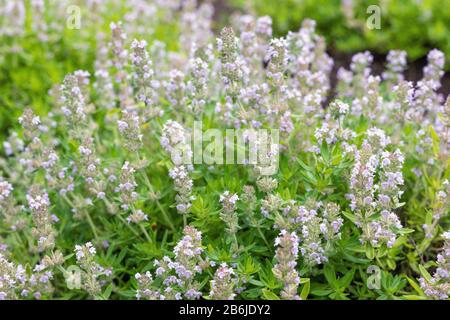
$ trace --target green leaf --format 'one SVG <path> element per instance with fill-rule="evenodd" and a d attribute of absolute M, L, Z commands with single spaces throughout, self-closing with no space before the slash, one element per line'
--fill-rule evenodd
<path fill-rule="evenodd" d="M 102 298 L 107 299 L 105 300 L 109 299 L 110 296 L 112 292 L 113 286 L 113 284 L 110 284 L 105 290 L 102 295 Z"/>
<path fill-rule="evenodd" d="M 300 297 L 302 300 L 306 300 L 310 290 L 310 281 L 311 280 L 307 279 L 307 282 L 305 282 L 302 288 L 301 292 Z"/>
<path fill-rule="evenodd" d="M 366 244 L 365 248 L 365 252 L 368 259 L 373 260 L 375 257 L 375 250 L 370 244 Z"/>
<path fill-rule="evenodd" d="M 249 282 L 250 283 L 260 287 L 264 287 L 265 285 L 264 283 L 258 280 L 254 279 L 250 279 Z"/>
<path fill-rule="evenodd" d="M 427 282 L 430 282 L 432 279 L 432 277 L 425 268 L 421 265 L 418 266 L 421 274 L 423 276 Z"/>
<path fill-rule="evenodd" d="M 347 218 L 354 223 L 356 221 L 356 217 L 351 213 L 346 211 L 343 211 L 342 214 Z"/>
<path fill-rule="evenodd" d="M 324 271 L 324 275 L 327 281 L 332 287 L 336 287 L 337 283 L 335 271 L 333 267 L 329 264 L 325 266 L 323 270 Z"/>
<path fill-rule="evenodd" d="M 328 144 L 324 141 L 323 140 L 320 150 L 321 150 L 321 154 L 323 158 L 326 162 L 329 162 L 330 160 L 330 156 L 328 148 Z"/>
<path fill-rule="evenodd" d="M 262 293 L 265 300 L 280 300 L 280 299 L 276 294 L 271 291 L 270 291 L 267 289 L 262 289 Z"/>
<path fill-rule="evenodd" d="M 353 263 L 358 264 L 366 264 L 370 262 L 370 260 L 366 259 L 360 258 L 353 256 L 346 252 L 343 253 L 343 254 L 346 260 L 347 260 Z"/>
<path fill-rule="evenodd" d="M 308 278 L 301 278 L 299 282 L 301 284 L 305 284 L 310 282 L 310 279 Z"/>
<path fill-rule="evenodd" d="M 414 295 L 404 295 L 403 297 L 407 299 L 408 300 L 427 300 L 427 298 L 422 296 Z"/>
<path fill-rule="evenodd" d="M 432 126 L 431 127 L 430 125 L 429 130 L 432 140 L 433 152 L 436 157 L 439 153 L 440 145 L 439 141 L 439 137 Z"/>
<path fill-rule="evenodd" d="M 400 228 L 398 232 L 403 235 L 405 234 L 409 234 L 415 232 L 415 230 L 414 229 L 406 228 Z"/>

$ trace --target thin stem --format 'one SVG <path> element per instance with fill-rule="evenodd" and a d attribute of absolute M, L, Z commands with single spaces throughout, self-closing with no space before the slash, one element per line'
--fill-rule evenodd
<path fill-rule="evenodd" d="M 100 239 L 99 238 L 97 230 L 91 216 L 90 215 L 88 210 L 85 210 L 85 215 L 96 240 Z M 68 195 L 64 195 L 63 197 L 68 204 L 73 208 L 75 208 L 74 204 L 72 202 L 67 196 Z"/>
<path fill-rule="evenodd" d="M 139 224 L 140 227 L 145 236 L 149 243 L 150 242 L 151 244 L 152 240 L 147 232 L 145 228 L 142 224 Z"/>
<path fill-rule="evenodd" d="M 268 248 L 272 247 L 271 246 L 268 242 L 263 233 L 259 225 L 257 225 L 257 230 L 259 234 Z"/>
<path fill-rule="evenodd" d="M 234 246 L 233 251 L 235 251 L 236 255 L 239 251 L 239 246 L 237 238 L 236 233 L 232 233 L 234 234 L 231 234 L 233 241 Z"/>
<path fill-rule="evenodd" d="M 122 223 L 128 227 L 133 234 L 139 237 L 139 233 L 133 228 L 130 225 L 119 213 L 117 216 Z"/>
<path fill-rule="evenodd" d="M 95 239 L 98 241 L 99 238 L 98 235 L 95 225 L 88 210 L 85 211 L 88 222 L 94 234 Z"/>

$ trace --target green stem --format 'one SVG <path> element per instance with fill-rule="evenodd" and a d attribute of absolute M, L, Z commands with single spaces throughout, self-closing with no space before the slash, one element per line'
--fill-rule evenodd
<path fill-rule="evenodd" d="M 95 225 L 88 210 L 85 211 L 88 222 L 94 234 L 95 239 L 98 241 L 99 238 L 98 235 Z"/>
<path fill-rule="evenodd" d="M 85 210 L 85 215 L 96 240 L 98 241 L 99 239 L 98 233 L 94 223 L 91 216 L 90 215 L 88 210 Z M 72 202 L 67 196 L 68 195 L 64 195 L 63 197 L 66 202 L 73 208 L 76 208 Z"/>
<path fill-rule="evenodd" d="M 236 233 L 233 233 L 232 236 L 233 241 L 234 245 L 234 246 L 233 250 L 234 248 L 236 255 L 239 251 L 239 247 L 237 238 Z"/>
<path fill-rule="evenodd" d="M 122 223 L 129 228 L 132 233 L 138 237 L 139 237 L 139 233 L 133 228 L 130 225 L 120 214 L 117 214 L 117 216 Z"/>
<path fill-rule="evenodd" d="M 139 224 L 140 227 L 145 236 L 149 243 L 150 242 L 151 244 L 152 240 L 147 232 L 145 228 L 142 224 Z"/>
<path fill-rule="evenodd" d="M 259 225 L 257 225 L 257 230 L 259 234 L 268 248 L 272 247 L 271 246 L 268 242 L 261 229 Z"/>

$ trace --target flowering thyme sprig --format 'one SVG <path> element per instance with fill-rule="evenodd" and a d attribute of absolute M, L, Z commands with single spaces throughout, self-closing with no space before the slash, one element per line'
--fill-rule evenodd
<path fill-rule="evenodd" d="M 25 266 L 11 262 L 3 253 L 0 253 L 0 300 L 12 300 L 33 298 L 38 300 L 47 295 L 50 295 L 54 289 L 51 282 L 53 278 L 53 272 L 49 267 L 41 262 L 35 266 L 32 270 L 28 270 Z M 61 263 L 61 257 L 59 257 L 56 263 Z"/>
<path fill-rule="evenodd" d="M 237 194 L 231 194 L 228 190 L 221 194 L 219 201 L 223 207 L 220 213 L 220 219 L 224 222 L 226 227 L 226 231 L 229 236 L 233 241 L 232 251 L 235 253 L 238 251 L 239 247 L 236 234 L 240 228 L 238 215 L 236 211 L 237 202 L 239 198 Z"/>
<path fill-rule="evenodd" d="M 275 217 L 275 227 L 278 229 L 292 231 L 298 234 L 300 252 L 304 260 L 305 265 L 310 268 L 328 262 L 328 258 L 335 250 L 336 241 L 340 239 L 341 235 L 341 228 L 343 225 L 343 220 L 341 216 L 340 207 L 334 203 L 325 203 L 317 202 L 312 199 L 308 199 L 304 205 L 297 205 L 294 200 L 285 205 Z"/>
<path fill-rule="evenodd" d="M 82 289 L 86 291 L 90 296 L 96 299 L 101 299 L 101 290 L 105 283 L 105 278 L 109 277 L 112 273 L 112 269 L 106 269 L 96 262 L 96 250 L 90 241 L 83 245 L 76 245 L 74 250 L 77 264 L 82 270 L 81 277 L 81 285 Z"/>
<path fill-rule="evenodd" d="M 127 110 L 122 110 L 122 115 L 121 119 L 117 121 L 118 129 L 124 140 L 124 144 L 127 149 L 132 152 L 138 151 L 143 145 L 142 141 L 143 135 L 141 132 L 141 120 L 139 116 L 135 111 Z"/>
<path fill-rule="evenodd" d="M 281 298 L 288 300 L 298 300 L 299 298 L 297 292 L 300 282 L 300 278 L 296 269 L 298 253 L 298 238 L 295 232 L 290 233 L 283 229 L 275 240 L 275 246 L 277 247 L 275 257 L 277 262 L 272 270 L 275 276 L 283 285 L 283 289 L 281 292 Z"/>
<path fill-rule="evenodd" d="M 396 85 L 404 79 L 403 72 L 405 71 L 407 64 L 407 55 L 405 51 L 397 50 L 390 50 L 386 58 L 387 60 L 387 69 L 382 75 L 383 79 L 387 81 L 389 87 Z"/>
<path fill-rule="evenodd" d="M 169 256 L 165 256 L 160 260 L 155 260 L 154 264 L 157 268 L 155 272 L 156 277 L 160 280 L 161 284 L 158 288 L 155 286 L 153 278 L 150 272 L 143 274 L 137 273 L 135 276 L 138 282 L 138 288 L 136 296 L 139 299 L 148 299 L 152 300 L 157 299 L 162 300 L 199 299 L 202 295 L 199 289 L 199 283 L 196 279 L 197 275 L 202 273 L 204 269 L 209 268 L 209 262 L 203 258 L 202 235 L 198 230 L 190 226 L 186 226 L 183 231 L 184 236 L 177 244 L 173 251 L 175 256 L 173 260 Z"/>
<path fill-rule="evenodd" d="M 16 203 L 16 200 L 13 195 L 13 188 L 12 184 L 5 180 L 0 175 L 0 206 L 1 216 L 5 225 L 9 227 L 12 231 L 18 231 L 26 226 L 27 222 L 21 213 L 23 211 L 21 206 Z"/>
<path fill-rule="evenodd" d="M 74 129 L 80 127 L 86 126 L 86 103 L 85 98 L 81 89 L 79 85 L 78 78 L 74 74 L 70 74 L 65 77 L 60 89 L 62 93 L 61 98 L 61 109 L 70 127 Z"/>
<path fill-rule="evenodd" d="M 119 194 L 119 198 L 121 205 L 120 204 L 121 209 L 126 211 L 130 209 L 133 204 L 138 200 L 138 193 L 136 192 L 137 184 L 134 176 L 135 170 L 127 160 L 123 165 L 121 169 L 121 173 L 119 177 L 119 183 L 115 191 Z"/>
<path fill-rule="evenodd" d="M 238 43 L 233 29 L 229 27 L 226 27 L 221 30 L 220 36 L 217 40 L 217 47 L 220 54 L 221 70 L 221 78 L 224 84 L 226 93 L 229 97 L 234 98 L 237 94 L 239 85 L 247 83 L 247 76 L 249 72 L 244 60 L 238 55 Z"/>
<path fill-rule="evenodd" d="M 133 86 L 137 100 L 145 103 L 146 106 L 152 106 L 155 97 L 155 93 L 153 89 L 153 77 L 154 73 L 152 65 L 152 61 L 150 60 L 149 55 L 146 49 L 148 43 L 144 40 L 140 40 L 134 39 L 131 45 L 131 51 L 130 58 L 134 69 L 134 73 L 132 74 Z"/>
<path fill-rule="evenodd" d="M 131 93 L 131 89 L 129 85 L 129 78 L 126 69 L 128 62 L 129 53 L 127 49 L 125 44 L 127 37 L 126 33 L 123 30 L 121 21 L 116 23 L 112 21 L 110 25 L 111 35 L 112 33 L 110 44 L 109 42 L 109 47 L 112 53 L 112 63 L 115 70 L 115 82 L 119 85 L 118 91 L 118 95 L 121 109 L 128 109 L 132 105 L 130 97 L 132 97 Z"/>
<path fill-rule="evenodd" d="M 450 184 L 448 180 L 445 180 L 441 189 L 436 194 L 433 202 L 431 207 L 432 211 L 427 215 L 426 223 L 422 225 L 422 227 L 425 233 L 424 245 L 431 242 L 426 240 L 430 240 L 434 237 L 440 220 L 445 217 L 450 207 L 450 199 L 449 195 L 450 191 Z M 419 248 L 423 251 L 425 248 L 422 246 Z"/>
<path fill-rule="evenodd" d="M 177 194 L 175 198 L 177 211 L 181 214 L 189 213 L 191 202 L 196 199 L 192 194 L 193 182 L 188 173 L 192 170 L 192 150 L 187 138 L 188 138 L 186 130 L 177 121 L 168 120 L 164 125 L 160 142 L 162 146 L 170 155 L 175 166 L 169 170 L 169 176 L 174 180 L 175 188 Z"/>
<path fill-rule="evenodd" d="M 42 191 L 42 186 L 35 185 L 30 188 L 26 197 L 32 216 L 33 221 L 35 226 L 32 230 L 32 234 L 36 239 L 38 243 L 38 251 L 43 251 L 49 249 L 53 249 L 55 245 L 56 232 L 53 227 L 54 219 L 49 211 L 50 205 L 50 201 L 48 195 L 45 191 Z"/>
<path fill-rule="evenodd" d="M 371 128 L 368 132 L 368 139 L 363 141 L 361 149 L 355 151 L 355 161 L 350 180 L 350 192 L 346 197 L 351 201 L 350 206 L 351 210 L 355 213 L 355 222 L 358 227 L 362 229 L 361 241 L 375 247 L 379 247 L 385 245 L 390 248 L 394 245 L 398 232 L 403 228 L 394 210 L 400 206 L 399 200 L 403 192 L 400 188 L 403 183 L 403 176 L 401 171 L 404 159 L 399 149 L 394 152 L 382 151 L 391 141 L 381 130 Z M 376 174 L 378 167 L 380 170 L 380 180 L 376 182 Z"/>

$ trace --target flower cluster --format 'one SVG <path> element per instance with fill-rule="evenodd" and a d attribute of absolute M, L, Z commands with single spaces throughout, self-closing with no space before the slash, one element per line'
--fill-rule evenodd
<path fill-rule="evenodd" d="M 422 225 L 423 230 L 424 228 L 426 238 L 431 239 L 435 235 L 436 229 L 440 220 L 445 217 L 450 207 L 450 197 L 448 196 L 450 192 L 450 184 L 448 180 L 443 181 L 443 188 L 436 193 L 435 198 L 432 205 L 432 210 L 429 215 L 430 219 L 427 219 L 425 224 Z"/>
<path fill-rule="evenodd" d="M 91 297 L 96 298 L 100 298 L 102 286 L 106 284 L 106 282 L 103 278 L 111 276 L 113 270 L 106 269 L 96 262 L 96 250 L 90 241 L 83 245 L 76 245 L 74 250 L 77 264 L 82 270 L 81 277 L 81 285 L 82 289 L 86 291 Z"/>
<path fill-rule="evenodd" d="M 79 84 L 78 77 L 74 74 L 70 74 L 65 77 L 60 89 L 62 93 L 61 96 L 61 109 L 63 113 L 66 118 L 69 125 L 73 127 L 77 127 L 78 125 L 83 124 L 86 118 L 86 105 L 85 98 Z"/>
<path fill-rule="evenodd" d="M 45 294 L 51 293 L 53 289 L 51 282 L 53 278 L 53 273 L 49 270 L 45 270 L 45 266 L 36 265 L 32 273 L 28 272 L 24 266 L 15 264 L 11 262 L 0 252 L 0 300 L 16 300 L 20 298 L 25 299 L 31 297 L 39 299 Z"/>
<path fill-rule="evenodd" d="M 228 233 L 233 235 L 238 231 L 239 227 L 238 217 L 236 211 L 236 204 L 239 199 L 238 194 L 231 194 L 228 190 L 221 194 L 219 200 L 222 205 L 222 210 L 220 214 L 220 218 L 224 221 Z"/>
<path fill-rule="evenodd" d="M 217 39 L 217 49 L 220 53 L 221 73 L 221 78 L 224 84 L 227 95 L 231 98 L 236 95 L 239 85 L 247 83 L 247 78 L 249 71 L 243 59 L 238 54 L 238 43 L 234 32 L 232 28 L 226 27 L 221 31 L 220 38 Z"/>
<path fill-rule="evenodd" d="M 428 61 L 427 65 L 424 69 L 424 81 L 430 82 L 431 87 L 435 90 L 439 89 L 441 85 L 440 80 L 444 73 L 443 69 L 445 62 L 445 58 L 444 53 L 436 49 L 434 49 L 429 52 L 427 57 Z"/>
<path fill-rule="evenodd" d="M 374 247 L 378 247 L 386 244 L 389 248 L 393 246 L 396 240 L 396 236 L 402 226 L 394 210 L 400 206 L 400 198 L 403 192 L 400 188 L 404 182 L 402 173 L 402 169 L 404 158 L 402 154 L 398 149 L 393 152 L 383 150 L 391 142 L 381 130 L 374 128 L 367 131 L 367 139 L 363 141 L 361 149 L 355 150 L 355 160 L 350 179 L 350 193 L 346 195 L 350 202 L 350 208 L 355 214 L 355 223 L 362 231 L 361 242 L 368 243 Z M 376 180 L 376 174 L 378 169 L 380 170 L 378 183 Z"/>
<path fill-rule="evenodd" d="M 158 82 L 154 83 L 152 79 L 154 72 L 152 66 L 152 62 L 146 49 L 148 43 L 144 40 L 140 41 L 136 39 L 132 41 L 131 47 L 132 51 L 130 55 L 130 58 L 134 68 L 133 78 L 134 89 L 137 96 L 138 100 L 144 102 L 146 106 L 152 106 L 154 98 L 154 94 L 153 87 L 158 86 Z"/>
<path fill-rule="evenodd" d="M 111 22 L 110 27 L 112 35 L 112 39 L 109 43 L 109 47 L 112 53 L 112 64 L 115 70 L 115 81 L 119 86 L 118 98 L 119 98 L 120 106 L 123 110 L 129 108 L 130 102 L 129 98 L 131 92 L 128 80 L 128 75 L 125 69 L 127 65 L 128 61 L 129 51 L 125 48 L 125 43 L 127 36 L 122 27 L 122 22 Z"/>
<path fill-rule="evenodd" d="M 115 191 L 119 194 L 120 204 L 121 209 L 125 211 L 129 210 L 132 206 L 138 199 L 139 195 L 136 191 L 137 185 L 134 175 L 135 174 L 135 170 L 127 160 L 121 168 L 121 172 L 119 178 L 119 183 Z"/>
<path fill-rule="evenodd" d="M 12 194 L 14 189 L 12 185 L 7 181 L 0 177 L 0 209 L 2 213 L 2 217 L 4 224 L 14 231 L 17 231 L 21 229 L 26 226 L 26 221 L 21 214 L 22 210 L 21 206 L 17 205 L 16 201 Z"/>
<path fill-rule="evenodd" d="M 177 165 L 192 163 L 192 153 L 188 133 L 182 125 L 176 121 L 169 120 L 164 124 L 160 141 L 162 146 L 166 152 L 170 154 L 172 162 Z"/>
<path fill-rule="evenodd" d="M 403 80 L 403 72 L 405 71 L 407 63 L 407 55 L 405 51 L 395 50 L 390 50 L 386 58 L 387 60 L 387 66 L 386 70 L 383 74 L 383 79 L 387 81 L 392 86 L 397 84 Z"/>
<path fill-rule="evenodd" d="M 93 83 L 93 87 L 96 91 L 98 96 L 97 99 L 97 104 L 100 109 L 109 110 L 115 107 L 116 101 L 116 94 L 114 90 L 114 85 L 113 80 L 111 76 L 110 70 L 111 62 L 108 58 L 108 49 L 103 40 L 103 35 L 98 37 L 97 54 L 95 65 L 95 74 L 94 72 L 95 82 Z"/>
<path fill-rule="evenodd" d="M 174 181 L 174 189 L 178 192 L 175 198 L 177 211 L 181 214 L 185 214 L 188 213 L 192 204 L 191 203 L 196 197 L 192 195 L 193 181 L 189 176 L 189 172 L 188 167 L 182 165 L 174 167 L 169 171 L 169 175 Z"/>
<path fill-rule="evenodd" d="M 22 126 L 24 130 L 23 134 L 27 139 L 32 140 L 38 136 L 41 121 L 40 117 L 34 114 L 33 110 L 29 109 L 26 109 L 18 120 L 19 122 Z"/>
<path fill-rule="evenodd" d="M 41 251 L 54 248 L 55 244 L 56 231 L 54 229 L 53 224 L 58 218 L 49 212 L 50 205 L 50 201 L 47 193 L 43 191 L 39 185 L 33 185 L 30 189 L 26 197 L 28 202 L 29 208 L 31 212 L 33 221 L 35 226 L 32 231 L 33 236 L 35 237 L 38 243 L 38 250 Z"/>
<path fill-rule="evenodd" d="M 438 254 L 436 264 L 437 262 L 437 267 L 435 272 L 433 276 L 423 277 L 419 279 L 420 285 L 425 294 L 429 297 L 433 299 L 447 300 L 449 298 L 450 286 L 450 232 L 448 231 L 443 233 L 444 241 L 444 245 L 442 249 L 441 253 Z"/>
<path fill-rule="evenodd" d="M 209 295 L 210 298 L 216 300 L 233 300 L 236 295 L 234 292 L 235 281 L 233 280 L 234 272 L 232 268 L 228 267 L 226 263 L 222 263 L 217 269 L 214 275 L 213 280 L 211 280 L 211 289 Z"/>
<path fill-rule="evenodd" d="M 293 231 L 298 235 L 298 241 L 300 248 L 300 252 L 306 263 L 310 267 L 328 262 L 328 257 L 333 251 L 336 240 L 340 239 L 341 235 L 340 231 L 344 221 L 340 215 L 340 209 L 338 205 L 334 203 L 328 203 L 324 204 L 320 202 L 316 203 L 315 201 L 309 200 L 302 206 L 297 206 L 293 200 L 281 209 L 281 214 L 277 214 L 275 221 L 277 229 Z"/>
<path fill-rule="evenodd" d="M 141 121 L 138 114 L 132 111 L 128 110 L 122 110 L 122 118 L 117 121 L 118 129 L 124 140 L 125 146 L 129 151 L 134 152 L 138 151 L 142 146 L 142 140 L 143 136 L 141 132 L 140 125 Z"/>
<path fill-rule="evenodd" d="M 186 130 L 176 121 L 169 120 L 164 125 L 162 135 L 160 140 L 162 146 L 171 156 L 172 161 L 175 165 L 169 172 L 169 176 L 174 180 L 175 186 L 175 190 L 177 191 L 176 200 L 177 206 L 176 204 L 177 211 L 181 214 L 185 214 L 189 212 L 191 205 L 191 201 L 195 200 L 195 198 L 192 194 L 193 182 L 189 175 L 189 171 L 192 171 L 192 151 Z"/>
<path fill-rule="evenodd" d="M 290 233 L 283 229 L 275 240 L 275 246 L 277 247 L 275 255 L 277 262 L 272 270 L 276 278 L 283 283 L 284 288 L 281 293 L 281 298 L 289 300 L 298 300 L 299 298 L 297 292 L 300 282 L 300 278 L 296 269 L 298 253 L 298 238 L 295 232 Z"/>
<path fill-rule="evenodd" d="M 197 48 L 188 62 L 189 66 L 188 69 L 190 77 L 186 85 L 187 91 L 191 99 L 190 103 L 188 106 L 189 110 L 195 115 L 200 115 L 204 110 L 207 99 L 207 95 L 209 91 L 209 86 L 208 82 L 211 76 L 210 62 L 214 60 L 212 47 L 210 45 L 204 48 Z"/>

